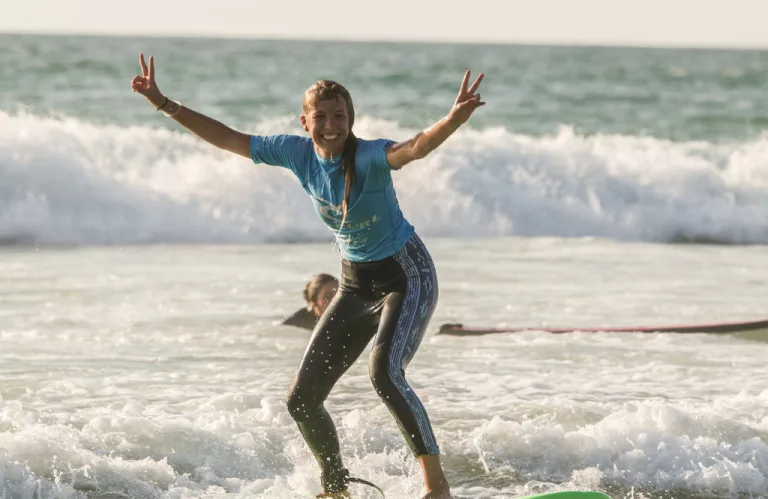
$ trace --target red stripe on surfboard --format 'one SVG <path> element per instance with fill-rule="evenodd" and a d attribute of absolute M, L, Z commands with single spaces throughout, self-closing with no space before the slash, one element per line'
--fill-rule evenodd
<path fill-rule="evenodd" d="M 569 327 L 554 327 L 540 326 L 518 327 L 492 327 L 488 328 L 474 327 L 467 327 L 460 324 L 445 324 L 440 327 L 439 334 L 477 334 L 510 333 L 532 331 L 541 331 L 555 333 L 588 332 L 614 333 L 629 332 L 638 332 L 709 333 L 729 333 L 750 331 L 762 329 L 768 329 L 768 319 L 758 321 L 717 323 L 682 325 L 665 325 L 630 327 L 625 326 L 617 327 L 599 327 L 595 328 Z"/>

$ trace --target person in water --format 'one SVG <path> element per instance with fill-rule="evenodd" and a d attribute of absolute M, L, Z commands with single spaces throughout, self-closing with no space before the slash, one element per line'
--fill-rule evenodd
<path fill-rule="evenodd" d="M 303 293 L 303 297 L 307 304 L 283 321 L 282 324 L 311 330 L 314 329 L 319 319 L 325 311 L 339 288 L 339 282 L 334 276 L 323 273 L 319 273 L 306 283 Z"/>
<path fill-rule="evenodd" d="M 141 74 L 134 77 L 130 86 L 155 108 L 207 142 L 260 163 L 284 167 L 293 172 L 312 201 L 319 218 L 333 231 L 343 261 L 340 288 L 316 325 L 287 397 L 287 408 L 320 466 L 323 491 L 317 497 L 349 498 L 348 483 L 361 481 L 351 477 L 342 460 L 336 426 L 323 404 L 335 384 L 361 354 L 371 339 L 375 337 L 369 363 L 370 378 L 378 394 L 395 418 L 404 437 L 423 470 L 426 493 L 424 499 L 450 499 L 450 488 L 439 458 L 439 449 L 427 412 L 405 377 L 405 370 L 419 346 L 438 299 L 438 285 L 432 258 L 411 224 L 402 216 L 390 173 L 428 155 L 453 134 L 484 103 L 477 90 L 483 78 L 483 73 L 470 85 L 470 72 L 466 70 L 457 97 L 447 115 L 411 138 L 399 143 L 387 139 L 363 140 L 354 135 L 355 111 L 350 93 L 341 84 L 328 80 L 317 81 L 304 92 L 300 124 L 309 137 L 290 135 L 257 136 L 236 131 L 163 95 L 156 82 L 153 57 L 146 64 L 143 53 L 140 57 Z M 378 314 L 379 328 L 372 327 Z"/>

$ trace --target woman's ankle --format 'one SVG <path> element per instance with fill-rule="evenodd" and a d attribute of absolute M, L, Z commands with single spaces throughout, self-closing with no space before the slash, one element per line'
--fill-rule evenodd
<path fill-rule="evenodd" d="M 427 495 L 426 497 L 435 498 L 450 497 L 450 487 L 441 465 L 439 455 L 423 455 L 418 457 L 418 461 L 422 467 Z"/>

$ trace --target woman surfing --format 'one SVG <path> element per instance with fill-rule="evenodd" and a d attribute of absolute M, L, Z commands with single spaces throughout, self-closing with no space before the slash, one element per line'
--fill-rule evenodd
<path fill-rule="evenodd" d="M 240 132 L 168 98 L 157 88 L 153 56 L 147 61 L 140 55 L 141 74 L 134 77 L 130 89 L 144 96 L 152 106 L 210 144 L 260 163 L 283 167 L 293 172 L 310 198 L 321 221 L 333 231 L 343 261 L 339 290 L 317 322 L 287 398 L 287 407 L 320 466 L 323 490 L 317 497 L 347 498 L 349 483 L 361 480 L 351 478 L 343 463 L 335 424 L 323 405 L 332 388 L 374 337 L 369 363 L 370 376 L 377 393 L 393 415 L 405 439 L 423 471 L 427 499 L 450 499 L 449 485 L 440 462 L 439 449 L 426 409 L 405 379 L 405 369 L 417 351 L 438 300 L 437 274 L 428 250 L 400 209 L 391 173 L 431 153 L 469 119 L 475 110 L 485 104 L 477 92 L 483 73 L 470 84 L 470 71 L 465 72 L 457 97 L 446 116 L 409 139 L 398 143 L 387 139 L 365 140 L 354 135 L 355 111 L 350 93 L 340 83 L 320 79 L 304 92 L 300 124 L 309 137 L 293 135 L 258 136 Z"/>

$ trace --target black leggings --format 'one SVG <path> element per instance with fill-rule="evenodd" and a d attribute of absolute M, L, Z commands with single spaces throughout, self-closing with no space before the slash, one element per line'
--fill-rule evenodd
<path fill-rule="evenodd" d="M 393 256 L 380 261 L 360 263 L 343 260 L 340 289 L 316 326 L 288 396 L 288 409 L 323 470 L 324 475 L 343 469 L 338 438 L 334 423 L 323 405 L 333 386 L 361 354 L 371 339 L 375 335 L 369 366 L 370 377 L 377 392 L 395 418 L 414 455 L 437 455 L 439 451 L 428 416 L 421 402 L 405 380 L 405 369 L 417 350 L 436 305 L 438 294 L 436 275 L 432 260 L 420 238 L 415 233 L 402 249 Z"/>

